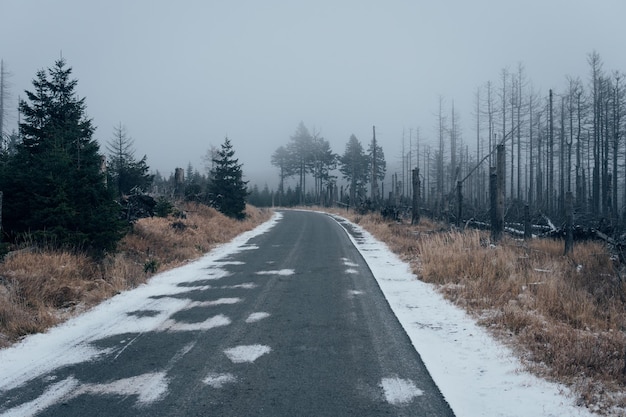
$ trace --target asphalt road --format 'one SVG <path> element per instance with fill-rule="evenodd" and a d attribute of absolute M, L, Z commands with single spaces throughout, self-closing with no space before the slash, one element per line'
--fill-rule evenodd
<path fill-rule="evenodd" d="M 116 334 L 102 338 L 87 338 L 90 347 L 105 352 L 94 359 L 62 367 L 0 393 L 0 416 L 26 415 L 49 416 L 268 416 L 449 416 L 453 415 L 387 303 L 369 269 L 341 226 L 329 216 L 310 212 L 285 211 L 281 220 L 266 233 L 252 238 L 242 250 L 220 259 L 216 266 L 199 270 L 193 279 L 179 283 L 177 293 L 153 295 L 150 306 L 128 306 L 127 320 L 158 317 L 161 303 L 179 302 L 185 306 L 158 323 L 154 330 Z"/>

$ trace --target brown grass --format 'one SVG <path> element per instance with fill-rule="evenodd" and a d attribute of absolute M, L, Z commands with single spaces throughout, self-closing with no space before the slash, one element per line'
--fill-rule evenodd
<path fill-rule="evenodd" d="M 600 412 L 624 412 L 626 397 L 623 393 L 626 386 L 626 313 L 626 288 L 619 275 L 620 268 L 605 245 L 595 242 L 578 243 L 571 254 L 563 257 L 563 241 L 540 239 L 524 242 L 506 238 L 496 246 L 491 244 L 487 233 L 471 230 L 462 232 L 450 230 L 442 225 L 423 220 L 418 226 L 385 221 L 377 215 L 360 216 L 343 211 L 338 213 L 358 223 L 388 245 L 395 253 L 411 264 L 415 273 L 424 281 L 436 284 L 446 297 L 465 309 L 503 341 L 513 347 L 530 370 L 541 376 L 570 386 L 579 397 L 580 403 Z"/>
<path fill-rule="evenodd" d="M 215 210 L 204 205 L 186 204 L 180 208 L 186 213 L 186 218 L 148 218 L 139 220 L 132 231 L 120 242 L 117 252 L 108 256 L 99 263 L 83 254 L 35 249 L 23 249 L 9 253 L 0 265 L 0 347 L 6 346 L 28 334 L 41 332 L 67 318 L 123 290 L 135 287 L 144 282 L 154 273 L 178 266 L 207 252 L 218 244 L 223 243 L 267 220 L 271 215 L 270 211 L 247 207 L 247 220 L 237 221 L 226 217 Z"/>

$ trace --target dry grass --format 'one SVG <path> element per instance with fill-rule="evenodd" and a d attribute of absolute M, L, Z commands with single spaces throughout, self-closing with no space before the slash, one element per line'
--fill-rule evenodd
<path fill-rule="evenodd" d="M 626 396 L 623 392 L 626 385 L 626 313 L 626 287 L 619 276 L 619 266 L 603 244 L 595 242 L 578 243 L 570 255 L 563 257 L 563 242 L 552 240 L 533 240 L 528 242 L 506 239 L 496 246 L 490 244 L 489 234 L 471 230 L 463 232 L 448 230 L 443 226 L 424 220 L 415 226 L 384 221 L 379 215 L 360 216 L 344 212 L 337 212 L 358 223 L 388 245 L 397 254 L 412 265 L 414 272 L 424 281 L 436 284 L 447 298 L 466 309 L 503 341 L 513 347 L 530 370 L 545 378 L 567 384 L 578 394 L 580 403 L 605 414 L 610 412 L 623 413 L 626 406 Z"/>
<path fill-rule="evenodd" d="M 109 256 L 99 263 L 80 253 L 27 249 L 11 252 L 0 265 L 0 347 L 6 346 L 25 335 L 44 331 L 51 326 L 123 290 L 135 287 L 144 282 L 154 273 L 178 266 L 207 252 L 219 243 L 223 243 L 267 220 L 271 215 L 270 211 L 247 207 L 247 220 L 237 221 L 226 217 L 215 210 L 204 205 L 186 204 L 182 208 L 186 214 L 186 218 L 148 218 L 139 220 L 132 231 L 121 242 L 116 253 Z"/>

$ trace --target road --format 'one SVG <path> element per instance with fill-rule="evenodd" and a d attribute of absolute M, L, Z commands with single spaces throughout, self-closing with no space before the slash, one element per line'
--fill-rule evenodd
<path fill-rule="evenodd" d="M 368 267 L 340 224 L 325 214 L 287 210 L 270 230 L 253 237 L 233 251 L 172 271 L 136 291 L 146 296 L 124 295 L 98 308 L 84 328 L 80 318 L 59 331 L 80 333 L 61 356 L 50 346 L 50 357 L 28 358 L 22 379 L 7 371 L 17 382 L 0 384 L 0 416 L 286 416 L 449 416 L 453 415 L 386 301 Z M 52 332 L 23 347 L 34 352 L 56 333 Z M 98 324 L 98 316 L 108 319 Z"/>

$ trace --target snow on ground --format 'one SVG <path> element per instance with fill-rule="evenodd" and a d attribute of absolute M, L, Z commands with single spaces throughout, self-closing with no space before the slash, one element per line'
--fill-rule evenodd
<path fill-rule="evenodd" d="M 594 416 L 587 409 L 575 406 L 575 401 L 565 386 L 547 382 L 528 373 L 510 349 L 499 343 L 462 310 L 443 298 L 433 285 L 419 281 L 406 263 L 401 260 L 383 243 L 378 241 L 360 226 L 351 224 L 360 237 L 349 235 L 369 266 L 392 309 L 416 348 L 435 382 L 453 410 L 457 417 L 500 416 L 505 417 L 549 416 L 559 417 L 566 416 Z M 347 222 L 344 218 L 333 216 L 341 224 Z M 392 387 L 399 384 L 387 384 Z"/>
<path fill-rule="evenodd" d="M 461 310 L 445 300 L 432 286 L 417 280 L 406 264 L 359 226 L 352 225 L 362 237 L 351 238 L 370 267 L 389 303 L 457 417 L 500 416 L 512 417 L 523 416 L 593 416 L 587 410 L 575 406 L 565 387 L 543 381 L 523 371 L 522 366 L 509 349 L 498 343 Z M 52 329 L 44 334 L 30 336 L 12 347 L 0 351 L 0 391 L 8 390 L 60 367 L 90 360 L 106 354 L 119 354 L 134 340 L 126 341 L 120 352 L 93 348 L 88 342 L 112 335 L 148 331 L 185 331 L 187 325 L 169 320 L 174 313 L 193 306 L 193 301 L 174 298 L 172 294 L 208 287 L 192 286 L 195 281 L 218 280 L 229 274 L 218 266 L 230 263 L 223 258 L 238 251 L 254 249 L 254 245 L 245 245 L 249 239 L 266 232 L 283 217 L 278 212 L 270 221 L 217 248 L 202 258 L 183 267 L 157 275 L 146 285 L 118 295 L 80 316 Z M 3 416 L 21 416 L 33 414 L 39 409 L 81 390 L 98 392 L 129 393 L 137 395 L 139 403 L 149 403 L 159 398 L 167 387 L 167 379 L 163 373 L 143 375 L 106 385 L 84 385 L 70 377 L 52 385 L 37 400 L 7 411 Z M 422 394 L 411 381 L 389 378 L 382 381 L 381 386 L 388 401 L 400 404 Z M 224 352 L 232 362 L 252 362 L 271 351 L 267 345 L 236 346 Z M 232 374 L 209 374 L 203 382 L 210 386 L 220 387 L 236 380 Z M 193 325 L 205 328 L 227 325 L 227 317 L 219 315 Z M 258 312 L 248 316 L 248 323 L 268 318 L 268 313 Z M 217 305 L 236 303 L 240 299 L 222 298 L 211 302 Z M 292 270 L 262 271 L 267 274 L 292 275 Z M 255 283 L 245 283 L 236 287 L 255 288 Z M 129 315 L 128 306 L 133 306 L 134 314 Z M 345 267 L 354 266 L 344 259 Z M 355 292 L 346 295 L 352 297 L 360 295 Z M 179 353 L 184 355 L 189 346 Z M 340 223 L 347 221 L 337 217 Z"/>
<path fill-rule="evenodd" d="M 239 263 L 222 260 L 242 250 L 251 250 L 257 246 L 246 244 L 253 237 L 263 234 L 273 227 L 283 216 L 277 212 L 269 221 L 223 245 L 219 246 L 203 257 L 174 270 L 167 271 L 153 277 L 149 282 L 133 290 L 124 292 L 100 304 L 89 311 L 41 334 L 32 335 L 11 347 L 0 350 L 0 392 L 12 389 L 61 367 L 84 362 L 112 353 L 111 349 L 100 349 L 90 346 L 90 342 L 115 335 L 155 331 L 179 331 L 202 330 L 228 325 L 231 320 L 220 314 L 200 323 L 179 323 L 169 318 L 175 313 L 200 304 L 191 300 L 175 298 L 171 295 L 198 289 L 212 288 L 205 285 L 194 286 L 195 281 L 218 280 L 230 275 L 219 266 Z M 55 401 L 77 385 L 72 381 L 65 381 L 52 386 L 46 395 Z M 242 301 L 234 298 L 222 298 L 205 304 L 229 304 Z M 240 284 L 240 288 L 255 288 L 255 283 Z M 153 384 L 139 385 L 153 390 Z M 23 409 L 15 415 L 29 415 Z"/>
<path fill-rule="evenodd" d="M 244 345 L 238 346 L 224 350 L 224 352 L 229 359 L 234 363 L 251 363 L 260 357 L 270 352 L 271 348 L 268 346 L 257 344 L 253 345 Z"/>

